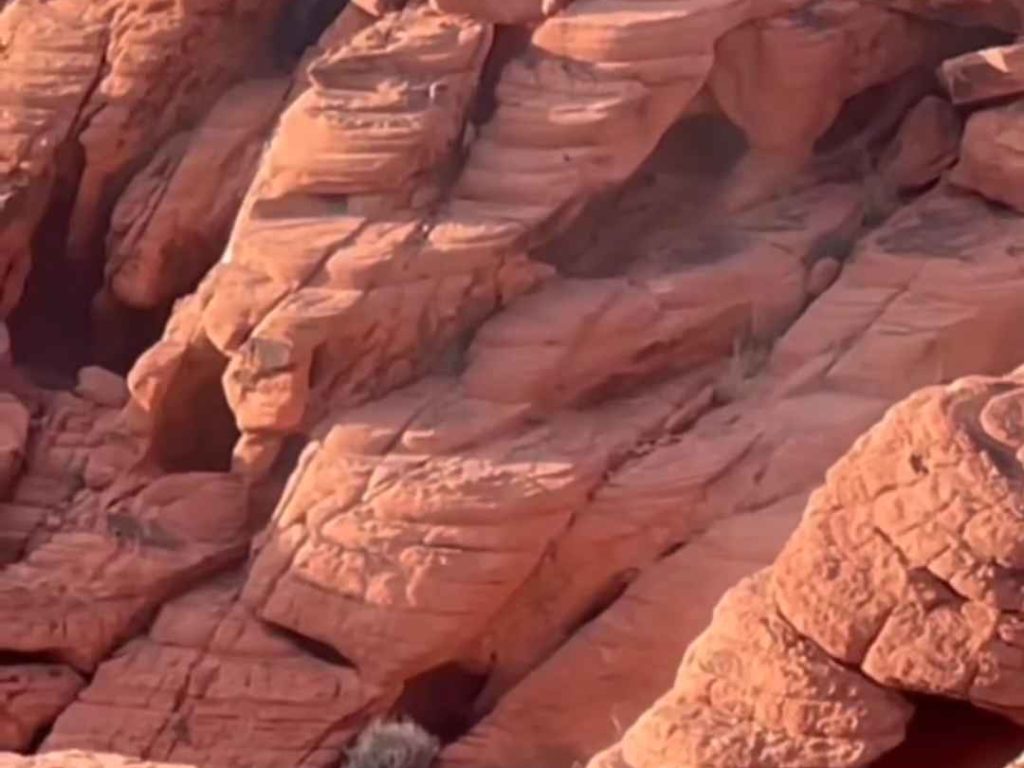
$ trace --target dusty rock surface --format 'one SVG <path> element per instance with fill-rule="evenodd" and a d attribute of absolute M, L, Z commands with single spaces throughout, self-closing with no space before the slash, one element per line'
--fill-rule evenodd
<path fill-rule="evenodd" d="M 302 650 L 301 646 L 252 618 L 235 600 L 239 579 L 228 577 L 170 602 L 160 611 L 146 636 L 132 640 L 98 668 L 91 681 L 61 714 L 40 749 L 47 751 L 71 747 L 146 756 L 151 759 L 192 764 L 273 766 L 282 765 L 324 766 L 336 764 L 346 743 L 366 718 L 384 712 L 398 692 L 363 683 L 355 670 L 332 664 Z"/>
<path fill-rule="evenodd" d="M 1020 378 L 973 377 L 921 390 L 893 408 L 829 470 L 825 484 L 811 495 L 799 527 L 771 567 L 740 583 L 718 604 L 711 625 L 687 650 L 670 693 L 666 694 L 611 748 L 594 759 L 592 765 L 660 765 L 669 753 L 683 766 L 812 765 L 826 754 L 829 765 L 865 765 L 901 740 L 912 709 L 896 692 L 915 692 L 969 700 L 976 705 L 1018 719 L 1016 616 L 1013 551 L 1021 540 L 1012 527 L 1020 524 L 1018 474 Z"/>
<path fill-rule="evenodd" d="M 0 314 L 12 318 L 0 339 L 0 751 L 0 768 L 146 768 L 167 762 L 201 768 L 335 768 L 348 745 L 375 717 L 415 715 L 438 732 L 442 768 L 823 768 L 855 768 L 914 752 L 919 696 L 949 698 L 1024 723 L 1020 637 L 1024 374 L 1024 305 L 1020 12 L 1013 0 L 293 0 L 8 0 L 0 8 Z M 1003 745 L 978 759 L 1005 764 Z"/>
<path fill-rule="evenodd" d="M 185 768 L 181 765 L 175 766 L 151 761 L 135 759 L 116 754 L 104 753 L 95 753 L 79 750 L 64 751 L 30 756 L 23 756 L 7 753 L 0 753 L 0 764 L 5 768 Z"/>

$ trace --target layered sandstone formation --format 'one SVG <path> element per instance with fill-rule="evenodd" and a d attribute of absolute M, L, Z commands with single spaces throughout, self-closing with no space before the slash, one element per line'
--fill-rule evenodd
<path fill-rule="evenodd" d="M 913 711 L 903 691 L 957 698 L 1019 720 L 1017 457 L 1024 378 L 993 378 L 1021 363 L 1024 231 L 1019 180 L 1020 17 L 1014 2 L 833 0 L 464 0 L 327 2 L 10 0 L 0 11 L 1 116 L 0 311 L 14 314 L 14 361 L 0 359 L 0 749 L 40 752 L 36 758 L 0 757 L 11 768 L 122 766 L 130 758 L 209 767 L 339 766 L 348 743 L 375 717 L 408 713 L 433 717 L 447 741 L 438 761 L 447 768 L 681 765 L 705 768 L 851 768 L 868 764 L 901 742 Z M 16 368 L 40 323 L 75 331 L 90 304 L 96 345 L 85 358 L 134 363 L 126 379 L 89 367 L 64 392 L 37 387 Z"/>
<path fill-rule="evenodd" d="M 771 568 L 741 582 L 717 606 L 712 624 L 687 650 L 674 685 L 612 748 L 594 759 L 593 765 L 652 765 L 666 762 L 692 766 L 807 765 L 865 765 L 901 740 L 911 709 L 894 690 L 960 698 L 1019 720 L 1019 659 L 1015 550 L 1020 547 L 1019 472 L 1021 381 L 1012 375 L 1006 378 L 970 377 L 946 387 L 925 388 L 892 409 L 828 473 L 826 483 L 812 495 L 799 527 Z"/>

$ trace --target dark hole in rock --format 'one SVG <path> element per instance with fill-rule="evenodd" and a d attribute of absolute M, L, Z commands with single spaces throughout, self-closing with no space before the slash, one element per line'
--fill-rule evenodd
<path fill-rule="evenodd" d="M 284 5 L 273 31 L 272 44 L 273 53 L 278 65 L 284 69 L 290 68 L 310 46 L 316 43 L 324 32 L 337 18 L 348 3 L 348 0 L 288 0 Z"/>
<path fill-rule="evenodd" d="M 923 697 L 914 701 L 917 709 L 908 729 L 907 739 L 902 745 L 872 764 L 872 768 L 994 768 L 1003 768 L 1024 751 L 1024 729 L 998 715 L 978 709 L 966 703 Z"/>
<path fill-rule="evenodd" d="M 743 133 L 724 116 L 716 114 L 698 114 L 683 118 L 666 133 L 650 156 L 625 184 L 595 197 L 567 231 L 542 248 L 539 257 L 558 266 L 561 272 L 575 276 L 604 277 L 620 273 L 636 258 L 649 252 L 663 250 L 659 239 L 671 243 L 681 240 L 678 229 L 693 234 L 693 222 L 703 220 L 708 206 L 714 199 L 717 185 L 729 176 L 729 172 L 746 151 L 747 143 Z M 712 260 L 735 248 L 735 243 L 723 242 L 708 243 L 700 258 Z M 687 258 L 674 254 L 665 258 Z"/>
<path fill-rule="evenodd" d="M 452 663 L 428 671 L 410 680 L 395 707 L 397 713 L 410 717 L 445 742 L 455 741 L 474 725 L 472 713 L 473 703 L 483 687 L 487 677 Z"/>
<path fill-rule="evenodd" d="M 77 143 L 67 143 L 56 152 L 56 178 L 50 203 L 34 235 L 32 243 L 32 264 L 21 301 L 8 320 L 14 358 L 40 385 L 57 388 L 73 386 L 75 372 L 91 359 L 92 337 L 89 315 L 90 298 L 97 285 L 90 275 L 76 273 L 65 260 L 65 249 L 70 213 L 74 204 L 75 192 L 83 164 L 82 149 Z"/>
<path fill-rule="evenodd" d="M 43 665 L 64 664 L 58 653 L 42 651 L 34 652 L 23 652 L 8 650 L 2 650 L 0 653 L 0 667 L 18 666 L 27 665 Z"/>
<path fill-rule="evenodd" d="M 234 417 L 224 394 L 222 379 L 228 360 L 208 342 L 192 344 L 184 353 L 155 418 L 152 447 L 153 457 L 163 469 L 173 472 L 206 471 L 230 471 L 232 451 L 239 436 Z"/>

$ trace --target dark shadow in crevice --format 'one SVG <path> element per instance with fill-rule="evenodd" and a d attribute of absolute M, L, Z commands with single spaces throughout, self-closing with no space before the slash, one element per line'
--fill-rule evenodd
<path fill-rule="evenodd" d="M 728 178 L 731 170 L 748 149 L 743 132 L 721 114 L 699 114 L 685 117 L 668 130 L 650 156 L 626 182 L 597 195 L 588 202 L 572 226 L 541 249 L 537 257 L 554 265 L 564 274 L 581 277 L 606 277 L 621 273 L 636 259 L 646 254 L 645 239 L 660 230 L 675 230 L 707 223 L 707 212 L 713 202 L 717 186 Z"/>
<path fill-rule="evenodd" d="M 254 531 L 263 530 L 269 523 L 298 464 L 299 459 L 308 442 L 306 435 L 291 435 L 284 438 L 280 449 L 269 471 L 264 475 L 258 478 L 250 485 L 248 495 L 249 523 Z"/>
<path fill-rule="evenodd" d="M 426 672 L 409 681 L 395 707 L 396 715 L 409 717 L 446 743 L 457 740 L 472 728 L 475 723 L 472 715 L 473 703 L 483 688 L 487 676 L 476 673 L 452 662 Z"/>
<path fill-rule="evenodd" d="M 108 297 L 106 291 L 99 291 L 92 303 L 92 326 L 94 338 L 92 362 L 114 372 L 126 375 L 142 353 L 158 340 L 171 314 L 171 306 L 146 309 L 133 308 Z"/>
<path fill-rule="evenodd" d="M 276 624 L 265 624 L 266 628 L 273 634 L 285 639 L 308 655 L 319 660 L 334 666 L 354 669 L 355 665 L 352 661 L 328 644 Z"/>
<path fill-rule="evenodd" d="M 285 3 L 273 28 L 271 46 L 276 66 L 283 71 L 289 72 L 294 68 L 308 48 L 316 43 L 327 29 L 339 16 L 348 3 L 348 0 L 290 0 Z"/>
<path fill-rule="evenodd" d="M 167 472 L 216 471 L 230 471 L 233 448 L 240 435 L 224 393 L 222 378 L 227 365 L 227 358 L 208 341 L 191 343 L 182 354 L 157 413 L 152 431 L 151 458 Z"/>
<path fill-rule="evenodd" d="M 65 258 L 65 249 L 69 220 L 84 162 L 83 149 L 75 142 L 67 142 L 55 154 L 55 179 L 49 205 L 31 241 L 32 263 L 21 301 L 8 320 L 14 358 L 41 385 L 54 388 L 65 388 L 73 385 L 75 373 L 91 359 L 92 340 L 89 313 L 93 286 L 70 268 Z"/>
<path fill-rule="evenodd" d="M 903 744 L 872 764 L 873 768 L 1003 768 L 1024 751 L 1024 729 L 997 715 L 976 708 L 966 703 L 927 697 L 915 698 L 916 712 L 908 729 L 907 737 Z"/>
<path fill-rule="evenodd" d="M 583 612 L 576 619 L 565 634 L 567 638 L 573 636 L 585 626 L 598 618 L 620 598 L 639 574 L 639 570 L 634 568 L 612 575 Z"/>
<path fill-rule="evenodd" d="M 492 120 L 498 107 L 497 88 L 505 68 L 512 60 L 521 58 L 529 46 L 532 30 L 525 26 L 512 26 L 498 25 L 495 29 L 493 41 L 479 79 L 476 97 L 472 104 L 469 118 L 471 122 L 480 125 Z"/>
<path fill-rule="evenodd" d="M 22 652 L 4 649 L 0 651 L 0 667 L 31 665 L 68 665 L 66 661 L 55 651 Z"/>

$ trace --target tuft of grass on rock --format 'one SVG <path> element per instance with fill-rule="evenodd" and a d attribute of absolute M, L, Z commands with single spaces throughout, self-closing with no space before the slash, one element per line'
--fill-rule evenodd
<path fill-rule="evenodd" d="M 767 364 L 771 354 L 772 343 L 755 339 L 747 334 L 735 337 L 733 345 L 733 353 L 727 368 L 715 383 L 715 398 L 719 405 L 729 404 L 749 394 L 753 389 L 760 374 Z"/>
<path fill-rule="evenodd" d="M 347 768 L 429 768 L 440 748 L 440 742 L 436 737 L 411 720 L 375 721 L 365 728 L 353 745 L 347 751 Z"/>

